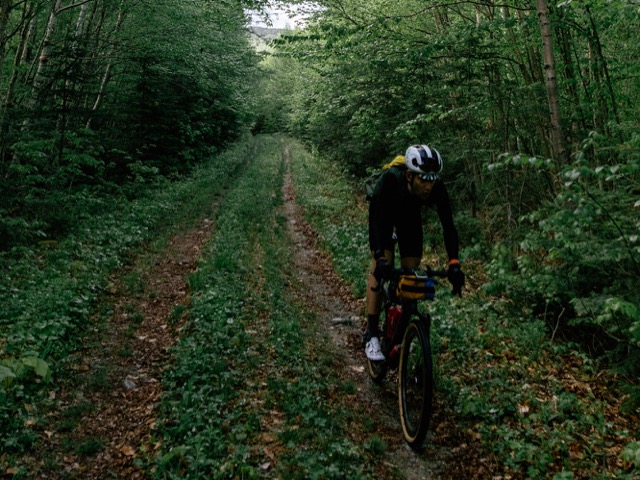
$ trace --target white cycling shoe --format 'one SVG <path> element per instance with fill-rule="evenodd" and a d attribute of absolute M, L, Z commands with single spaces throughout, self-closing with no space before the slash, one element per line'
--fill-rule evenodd
<path fill-rule="evenodd" d="M 367 342 L 365 347 L 365 351 L 367 358 L 371 361 L 381 361 L 386 360 L 381 350 L 379 339 L 376 337 L 371 337 L 369 341 Z"/>

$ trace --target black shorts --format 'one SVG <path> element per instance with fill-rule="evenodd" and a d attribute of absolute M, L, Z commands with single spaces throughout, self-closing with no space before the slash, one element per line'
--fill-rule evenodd
<path fill-rule="evenodd" d="M 423 245 L 422 210 L 420 204 L 413 204 L 402 209 L 394 215 L 390 223 L 382 228 L 385 232 L 384 245 L 384 249 L 394 251 L 394 241 L 392 237 L 395 228 L 400 256 L 401 258 L 410 257 L 422 258 Z M 370 246 L 374 245 L 372 241 L 371 215 L 369 217 L 369 238 Z"/>

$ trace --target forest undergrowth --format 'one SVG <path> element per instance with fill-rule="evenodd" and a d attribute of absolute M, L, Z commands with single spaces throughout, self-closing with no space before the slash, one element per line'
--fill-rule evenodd
<path fill-rule="evenodd" d="M 51 425 L 51 414 L 60 408 L 58 400 L 63 392 L 75 384 L 82 363 L 76 356 L 91 342 L 98 342 L 115 309 L 111 302 L 115 287 L 113 275 L 133 294 L 139 289 L 139 273 L 127 271 L 126 267 L 141 254 L 161 251 L 172 234 L 209 214 L 216 197 L 220 195 L 232 177 L 237 157 L 246 155 L 247 142 L 215 158 L 202 167 L 195 169 L 191 177 L 176 183 L 160 182 L 133 201 L 121 197 L 105 200 L 102 214 L 84 218 L 64 237 L 10 250 L 1 254 L 3 275 L 0 279 L 0 323 L 2 330 L 0 341 L 0 463 L 6 473 L 20 476 L 20 457 L 33 455 L 41 446 L 39 442 L 59 429 L 67 431 L 67 420 L 58 425 Z M 93 372 L 97 388 L 107 385 L 103 368 Z M 94 408 L 87 403 L 73 416 L 75 421 Z M 130 331 L 140 322 L 139 314 L 130 311 Z"/>
<path fill-rule="evenodd" d="M 139 244 L 161 240 L 189 207 L 196 218 L 208 202 L 220 178 L 235 180 L 218 205 L 215 230 L 196 273 L 190 277 L 191 303 L 164 378 L 153 447 L 138 445 L 136 464 L 151 478 L 342 478 L 403 477 L 379 459 L 389 447 L 374 419 L 352 404 L 358 386 L 344 377 L 312 310 L 299 300 L 298 274 L 291 266 L 292 247 L 282 209 L 286 145 L 297 201 L 331 264 L 356 300 L 362 300 L 369 261 L 366 225 L 366 203 L 354 180 L 341 168 L 294 141 L 258 135 L 194 174 L 192 180 L 157 192 L 129 210 L 121 209 L 117 221 L 109 214 L 55 244 L 39 245 L 15 258 L 4 257 L 3 303 L 10 307 L 2 321 L 9 333 L 2 340 L 1 465 L 5 474 L 18 478 L 30 478 L 19 459 L 33 453 L 48 430 L 47 413 L 54 407 L 55 393 L 74 370 L 66 361 L 91 329 L 85 324 L 105 286 L 108 273 L 119 267 Z M 606 363 L 554 334 L 540 317 L 525 317 L 509 297 L 484 288 L 492 279 L 474 245 L 464 245 L 462 259 L 468 281 L 463 298 L 452 298 L 444 286 L 432 306 L 438 404 L 475 451 L 476 478 L 638 478 L 638 416 L 620 387 L 620 374 Z M 434 241 L 424 256 L 434 268 L 445 264 L 444 253 Z M 227 166 L 250 151 L 255 161 L 237 175 L 231 175 Z M 445 445 L 454 440 L 441 430 L 436 437 Z M 142 215 L 145 235 L 132 236 L 127 229 L 140 229 Z M 95 455 L 99 445 L 83 454 Z"/>

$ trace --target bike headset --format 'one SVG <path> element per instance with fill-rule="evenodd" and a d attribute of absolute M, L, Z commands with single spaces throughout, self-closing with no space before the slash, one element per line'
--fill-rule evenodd
<path fill-rule="evenodd" d="M 443 168 L 443 162 L 439 153 L 435 148 L 431 148 L 426 145 L 413 145 L 408 148 L 405 154 L 405 164 L 409 170 L 417 174 L 423 180 L 432 182 L 438 180 Z"/>

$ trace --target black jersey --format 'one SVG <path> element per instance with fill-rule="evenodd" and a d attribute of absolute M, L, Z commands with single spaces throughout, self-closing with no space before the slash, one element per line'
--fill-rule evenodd
<path fill-rule="evenodd" d="M 458 234 L 454 224 L 448 192 L 442 180 L 437 180 L 427 200 L 421 200 L 409 192 L 406 176 L 406 168 L 400 167 L 391 167 L 383 173 L 378 181 L 370 202 L 369 211 L 369 243 L 372 251 L 393 250 L 393 243 L 392 236 L 395 228 L 401 257 L 421 257 L 423 248 L 422 223 L 422 207 L 430 207 L 435 206 L 443 229 L 445 246 L 449 259 L 458 259 Z"/>

